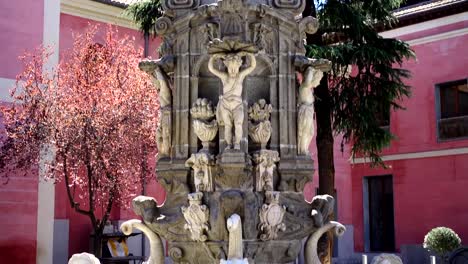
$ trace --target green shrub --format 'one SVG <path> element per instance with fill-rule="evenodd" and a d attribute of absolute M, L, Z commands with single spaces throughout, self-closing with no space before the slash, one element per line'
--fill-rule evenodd
<path fill-rule="evenodd" d="M 442 257 L 446 256 L 452 251 L 458 248 L 461 244 L 461 240 L 457 234 L 451 229 L 446 227 L 437 227 L 428 232 L 424 239 L 423 247 L 437 254 Z"/>

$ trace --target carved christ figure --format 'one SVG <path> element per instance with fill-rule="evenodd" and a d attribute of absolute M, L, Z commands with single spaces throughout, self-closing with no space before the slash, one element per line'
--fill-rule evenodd
<path fill-rule="evenodd" d="M 208 63 L 209 70 L 221 80 L 223 85 L 223 95 L 219 97 L 219 100 L 217 108 L 217 119 L 222 126 L 224 123 L 224 135 L 227 145 L 226 149 L 231 149 L 234 142 L 234 149 L 240 149 L 240 143 L 243 132 L 242 126 L 244 118 L 244 110 L 242 96 L 243 82 L 246 76 L 254 70 L 256 66 L 256 59 L 252 53 L 242 52 L 226 54 L 222 53 L 212 55 Z M 214 64 L 217 59 L 221 59 L 226 67 L 228 72 L 221 71 L 215 68 Z M 250 60 L 250 66 L 242 70 L 239 70 L 243 63 L 242 57 L 245 56 Z M 232 131 L 234 127 L 234 138 Z"/>
<path fill-rule="evenodd" d="M 309 145 L 314 134 L 314 97 L 313 88 L 318 86 L 323 76 L 323 72 L 315 69 L 309 65 L 303 74 L 303 80 L 299 88 L 299 93 L 298 102 L 299 106 L 298 117 L 298 126 L 297 130 L 298 138 L 298 155 L 305 155 L 309 154 Z"/>

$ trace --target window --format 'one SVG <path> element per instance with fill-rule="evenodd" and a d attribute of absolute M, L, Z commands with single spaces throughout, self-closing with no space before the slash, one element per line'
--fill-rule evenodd
<path fill-rule="evenodd" d="M 448 139 L 468 137 L 468 90 L 467 79 L 464 80 L 446 83 L 441 84 L 437 86 L 439 99 L 438 106 L 438 129 L 439 139 Z"/>
<path fill-rule="evenodd" d="M 380 127 L 383 129 L 389 130 L 390 126 L 390 111 L 384 111 L 384 109 L 383 109 L 379 112 L 375 113 L 375 115 Z"/>

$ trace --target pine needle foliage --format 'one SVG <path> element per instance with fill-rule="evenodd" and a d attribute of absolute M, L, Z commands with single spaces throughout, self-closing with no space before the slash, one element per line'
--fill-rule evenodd
<path fill-rule="evenodd" d="M 142 32 L 146 34 L 156 36 L 155 26 L 156 22 L 156 19 L 162 16 L 163 12 L 160 0 L 144 0 L 146 1 L 137 2 L 129 6 L 126 10 L 126 14 L 130 16 L 133 20 L 139 27 Z"/>
<path fill-rule="evenodd" d="M 396 21 L 391 11 L 400 6 L 401 0 L 360 1 L 352 0 L 330 0 L 316 3 L 316 13 L 320 23 L 319 33 L 321 37 L 317 43 L 308 43 L 308 56 L 312 57 L 329 59 L 332 63 L 332 70 L 328 77 L 328 82 L 324 82 L 320 85 L 328 85 L 331 101 L 332 128 L 335 134 L 344 134 L 344 142 L 352 142 L 352 156 L 361 155 L 368 157 L 373 165 L 384 165 L 379 155 L 382 149 L 389 145 L 394 136 L 386 129 L 381 126 L 381 120 L 379 116 L 390 116 L 390 110 L 403 108 L 400 103 L 404 99 L 410 96 L 410 87 L 404 83 L 405 79 L 410 78 L 410 72 L 400 67 L 405 62 L 415 56 L 408 44 L 396 39 L 381 37 L 376 30 L 376 26 L 391 27 Z M 348 76 L 343 71 L 352 65 L 352 73 Z"/>

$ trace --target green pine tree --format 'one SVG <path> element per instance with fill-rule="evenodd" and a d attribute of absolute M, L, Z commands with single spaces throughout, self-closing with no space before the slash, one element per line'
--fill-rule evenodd
<path fill-rule="evenodd" d="M 317 33 L 307 38 L 308 57 L 327 58 L 332 62 L 332 72 L 325 75 L 321 83 L 315 90 L 315 104 L 317 128 L 316 140 L 319 181 L 319 193 L 335 195 L 334 135 L 343 134 L 343 143 L 352 143 L 351 156 L 361 155 L 369 158 L 373 165 L 384 165 L 379 155 L 381 150 L 390 144 L 393 137 L 389 130 L 382 127 L 382 119 L 390 116 L 390 111 L 403 108 L 399 103 L 410 95 L 410 87 L 403 82 L 410 77 L 409 71 L 401 68 L 403 62 L 415 56 L 408 44 L 398 40 L 379 36 L 377 29 L 391 28 L 397 20 L 391 13 L 404 2 L 400 0 L 359 1 L 353 0 L 341 0 L 315 1 L 309 0 L 303 15 L 313 15 L 319 19 L 320 27 Z M 327 252 L 321 259 L 322 263 L 331 263 L 332 233 L 321 240 L 319 247 Z M 350 64 L 354 72 L 349 76 L 344 75 Z"/>
<path fill-rule="evenodd" d="M 402 108 L 399 102 L 410 95 L 410 87 L 404 83 L 405 79 L 410 77 L 409 71 L 401 68 L 403 62 L 415 56 L 408 44 L 398 40 L 379 36 L 377 28 L 389 28 L 397 21 L 391 12 L 402 4 L 401 0 L 358 1 L 354 0 L 329 0 L 327 1 L 309 2 L 303 15 L 314 15 L 319 19 L 320 27 L 318 32 L 307 39 L 308 56 L 329 59 L 332 63 L 332 73 L 326 74 L 321 83 L 315 90 L 316 100 L 315 104 L 317 121 L 317 146 L 319 177 L 319 193 L 334 195 L 334 172 L 333 153 L 334 135 L 343 133 L 345 143 L 350 142 L 352 147 L 351 151 L 353 156 L 360 155 L 368 157 L 373 164 L 383 164 L 379 154 L 384 147 L 388 146 L 393 136 L 388 129 L 382 128 L 382 117 L 389 117 L 391 110 Z M 348 78 L 342 75 L 348 65 L 352 65 L 353 73 Z"/>
<path fill-rule="evenodd" d="M 151 35 L 155 36 L 156 34 L 155 27 L 156 19 L 162 16 L 163 12 L 160 0 L 143 0 L 135 3 L 127 7 L 126 12 L 127 15 L 130 16 L 139 27 L 140 30 L 146 35 Z"/>

